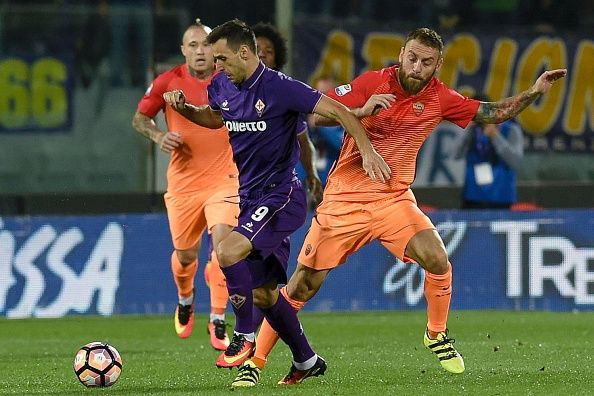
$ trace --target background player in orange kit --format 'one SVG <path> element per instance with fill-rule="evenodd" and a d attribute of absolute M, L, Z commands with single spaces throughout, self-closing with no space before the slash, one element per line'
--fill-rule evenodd
<path fill-rule="evenodd" d="M 329 176 L 322 201 L 303 244 L 296 269 L 282 293 L 297 311 L 316 294 L 330 270 L 344 263 L 349 256 L 373 240 L 377 240 L 396 257 L 407 262 L 416 262 L 425 269 L 424 291 L 427 302 L 428 323 L 423 338 L 425 346 L 436 355 L 444 369 L 453 373 L 461 373 L 465 370 L 464 361 L 454 347 L 446 326 L 451 297 L 452 270 L 444 245 L 432 222 L 418 207 L 410 187 L 414 179 L 417 156 L 422 144 L 439 122 L 445 119 L 465 128 L 471 120 L 486 123 L 500 123 L 515 116 L 552 87 L 553 83 L 567 74 L 565 69 L 545 71 L 528 90 L 497 102 L 482 102 L 464 97 L 446 86 L 434 76 L 442 64 L 443 41 L 436 32 L 425 27 L 410 32 L 399 55 L 399 65 L 364 73 L 349 84 L 337 87 L 329 96 L 351 108 L 365 127 L 374 147 L 390 166 L 392 177 L 385 183 L 367 178 L 361 170 L 361 158 L 351 138 L 345 137 L 339 158 Z M 252 361 L 261 369 L 264 365 L 268 354 L 276 341 L 275 334 L 265 321 L 256 340 L 257 349 Z M 318 118 L 319 123 L 326 122 Z"/>
<path fill-rule="evenodd" d="M 238 179 L 226 128 L 215 130 L 204 128 L 187 120 L 164 102 L 163 93 L 173 90 L 183 90 L 191 102 L 199 105 L 208 103 L 206 89 L 214 73 L 214 59 L 211 47 L 205 40 L 211 29 L 197 21 L 184 32 L 181 49 L 187 63 L 175 67 L 157 77 L 140 102 L 132 123 L 136 130 L 156 143 L 164 152 L 172 154 L 167 173 L 168 184 L 165 200 L 173 243 L 175 250 L 171 257 L 171 266 L 178 291 L 179 301 L 174 318 L 175 329 L 179 337 L 186 338 L 192 333 L 194 321 L 194 280 L 198 265 L 197 258 L 203 231 L 208 228 L 215 245 L 230 232 L 237 223 L 238 207 Z M 225 279 L 219 266 L 216 254 L 212 254 L 207 276 L 210 289 L 211 311 L 208 327 L 211 344 L 216 350 L 225 350 L 229 344 L 225 322 L 225 313 L 228 297 Z M 152 120 L 162 110 L 165 115 L 168 131 L 161 131 Z"/>

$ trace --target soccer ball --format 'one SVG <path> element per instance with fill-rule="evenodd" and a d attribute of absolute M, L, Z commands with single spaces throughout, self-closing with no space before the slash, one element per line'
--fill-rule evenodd
<path fill-rule="evenodd" d="M 91 342 L 82 347 L 77 353 L 74 360 L 74 371 L 79 381 L 87 387 L 107 387 L 112 385 L 119 379 L 122 369 L 122 360 L 120 354 L 113 346 L 106 343 L 98 342 Z"/>

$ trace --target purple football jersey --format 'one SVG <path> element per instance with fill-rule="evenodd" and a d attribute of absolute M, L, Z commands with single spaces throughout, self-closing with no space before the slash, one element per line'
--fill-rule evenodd
<path fill-rule="evenodd" d="M 309 132 L 308 131 L 307 114 L 301 114 L 299 115 L 297 129 L 297 134 L 300 135 L 303 133 Z"/>
<path fill-rule="evenodd" d="M 293 79 L 280 72 L 269 69 L 261 61 L 254 74 L 242 83 L 237 85 L 230 81 L 224 73 L 216 74 L 208 88 L 209 104 L 212 109 L 221 112 L 225 125 L 228 129 L 235 162 L 239 171 L 240 196 L 248 195 L 267 186 L 290 182 L 296 177 L 294 169 L 299 157 L 299 146 L 297 142 L 297 134 L 303 126 L 299 121 L 299 113 L 311 113 L 321 98 L 321 93 L 301 82 Z"/>

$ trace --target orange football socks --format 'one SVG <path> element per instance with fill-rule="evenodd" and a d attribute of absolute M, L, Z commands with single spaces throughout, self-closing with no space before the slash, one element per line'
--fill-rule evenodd
<path fill-rule="evenodd" d="M 208 284 L 210 291 L 211 313 L 218 314 L 224 314 L 226 309 L 228 298 L 228 294 L 226 282 L 224 275 L 221 269 L 215 252 L 212 252 L 211 256 L 211 260 L 207 265 L 204 272 L 208 272 Z"/>
<path fill-rule="evenodd" d="M 177 286 L 178 291 L 178 295 L 183 298 L 187 298 L 192 296 L 194 285 L 194 278 L 198 267 L 197 260 L 189 265 L 184 267 L 180 262 L 175 251 L 171 255 L 171 267 L 173 274 L 174 280 Z"/>
<path fill-rule="evenodd" d="M 437 333 L 445 331 L 447 326 L 447 321 L 451 299 L 452 281 L 452 267 L 448 261 L 448 269 L 445 274 L 437 275 L 425 271 L 424 293 L 427 301 L 427 309 L 428 321 L 427 326 L 430 337 L 434 338 Z"/>

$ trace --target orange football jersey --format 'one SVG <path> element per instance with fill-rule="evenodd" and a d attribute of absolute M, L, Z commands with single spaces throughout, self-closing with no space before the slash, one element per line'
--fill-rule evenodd
<path fill-rule="evenodd" d="M 168 192 L 175 194 L 184 194 L 202 190 L 211 189 L 230 182 L 230 177 L 237 184 L 237 169 L 234 162 L 227 129 L 223 127 L 217 130 L 202 127 L 188 120 L 165 103 L 162 96 L 165 92 L 179 89 L 183 91 L 188 102 L 196 106 L 208 104 L 207 89 L 210 80 L 200 80 L 190 75 L 188 71 L 188 66 L 184 64 L 173 68 L 157 77 L 147 91 L 137 107 L 139 112 L 153 119 L 160 110 L 164 110 L 168 130 L 181 133 L 183 145 L 172 152 L 167 174 L 168 186 Z"/>
<path fill-rule="evenodd" d="M 405 93 L 397 78 L 398 66 L 393 66 L 377 71 L 370 71 L 363 74 L 349 84 L 338 87 L 327 94 L 350 108 L 361 108 L 372 95 L 390 93 L 396 95 L 396 100 L 389 109 L 380 111 L 377 115 L 365 117 L 361 120 L 375 149 L 384 159 L 391 169 L 391 179 L 386 183 L 371 180 L 365 173 L 362 167 L 362 159 L 353 139 L 346 133 L 340 154 L 330 173 L 324 195 L 340 201 L 371 201 L 385 197 L 385 193 L 396 195 L 409 188 L 414 180 L 416 167 L 417 156 L 423 143 L 429 135 L 442 120 L 447 120 L 465 128 L 475 115 L 481 102 L 463 96 L 446 86 L 434 76 L 419 94 L 410 96 Z"/>

